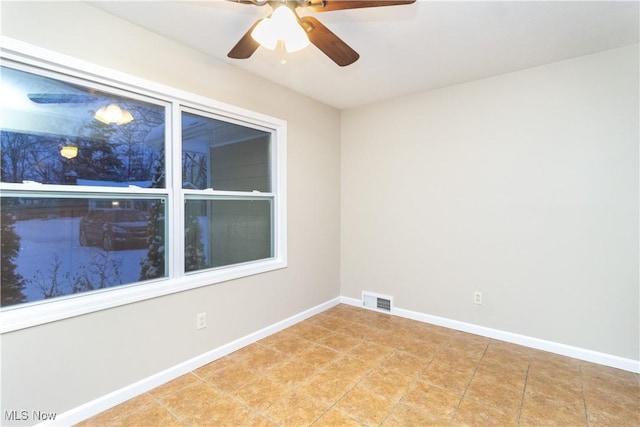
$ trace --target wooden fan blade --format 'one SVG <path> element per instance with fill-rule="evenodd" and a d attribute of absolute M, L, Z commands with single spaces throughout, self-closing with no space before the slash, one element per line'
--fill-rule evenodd
<path fill-rule="evenodd" d="M 311 43 L 317 47 L 331 59 L 340 66 L 350 65 L 359 59 L 359 54 L 315 18 L 310 16 L 305 16 L 300 19 L 301 23 L 307 34 Z"/>
<path fill-rule="evenodd" d="M 386 6 L 405 5 L 414 3 L 417 0 L 324 0 L 324 5 L 313 6 L 315 5 L 308 6 L 310 9 L 317 12 L 340 10 L 361 8 L 378 7 Z"/>
<path fill-rule="evenodd" d="M 238 59 L 246 59 L 250 57 L 257 49 L 259 47 L 259 43 L 254 40 L 251 36 L 253 30 L 261 20 L 257 20 L 251 27 L 231 50 L 227 56 L 231 58 Z"/>

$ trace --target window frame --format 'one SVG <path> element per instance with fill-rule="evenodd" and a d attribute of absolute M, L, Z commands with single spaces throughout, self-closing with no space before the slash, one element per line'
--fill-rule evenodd
<path fill-rule="evenodd" d="M 56 78 L 78 79 L 107 88 L 110 93 L 141 96 L 143 100 L 150 98 L 167 105 L 167 119 L 165 124 L 166 188 L 158 189 L 113 188 L 109 187 L 75 188 L 69 186 L 9 183 L 0 183 L 0 191 L 43 192 L 54 194 L 99 194 L 135 196 L 166 195 L 169 205 L 166 210 L 172 219 L 166 226 L 166 242 L 168 249 L 166 261 L 167 277 L 117 286 L 100 290 L 8 306 L 0 309 L 0 333 L 9 332 L 184 291 L 287 267 L 286 145 L 287 141 L 287 124 L 284 120 L 234 106 L 203 96 L 181 90 L 5 37 L 0 36 L 0 57 L 5 60 L 54 73 Z M 194 112 L 271 133 L 271 193 L 265 193 L 195 190 L 182 189 L 181 158 L 182 142 L 181 111 Z M 244 263 L 184 273 L 184 199 L 194 194 L 220 198 L 237 197 L 263 197 L 273 202 L 272 236 L 273 257 Z"/>

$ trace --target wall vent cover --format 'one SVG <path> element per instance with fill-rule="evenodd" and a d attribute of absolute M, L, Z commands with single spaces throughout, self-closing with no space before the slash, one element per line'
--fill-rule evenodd
<path fill-rule="evenodd" d="M 384 295 L 375 294 L 367 292 L 362 292 L 362 298 L 363 306 L 366 308 L 387 312 L 391 312 L 392 304 L 392 297 Z"/>

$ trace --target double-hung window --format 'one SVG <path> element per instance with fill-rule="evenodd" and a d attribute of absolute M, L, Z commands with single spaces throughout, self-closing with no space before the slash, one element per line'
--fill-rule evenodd
<path fill-rule="evenodd" d="M 185 108 L 181 113 L 182 135 L 182 158 L 184 205 L 185 271 L 190 272 L 270 258 L 274 255 L 273 238 L 273 209 L 274 195 L 272 191 L 271 156 L 271 134 L 267 131 L 223 121 L 213 115 Z"/>
<path fill-rule="evenodd" d="M 106 70 L 84 63 L 71 69 L 55 54 L 30 47 L 4 50 L 0 73 L 0 117 L 1 155 L 0 210 L 2 271 L 0 300 L 3 331 L 10 330 L 286 266 L 285 201 L 285 122 L 225 105 L 212 100 Z M 34 57 L 48 55 L 46 63 Z"/>

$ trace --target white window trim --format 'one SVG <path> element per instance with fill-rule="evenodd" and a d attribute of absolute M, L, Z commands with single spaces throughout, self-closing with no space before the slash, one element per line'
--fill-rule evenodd
<path fill-rule="evenodd" d="M 180 226 L 169 227 L 167 239 L 170 249 L 167 265 L 169 277 L 106 289 L 6 307 L 0 311 L 0 333 L 5 333 L 145 300 L 287 267 L 287 249 L 286 152 L 287 128 L 286 121 L 244 109 L 94 64 L 0 35 L 0 51 L 3 58 L 85 79 L 117 88 L 139 93 L 174 103 L 171 112 L 172 120 L 180 120 L 176 116 L 180 104 L 224 117 L 234 121 L 271 130 L 274 137 L 273 192 L 268 195 L 274 195 L 274 258 L 251 262 L 199 272 L 177 274 L 184 239 L 177 235 Z M 169 195 L 175 203 L 180 203 L 187 190 L 175 195 L 176 189 L 169 187 L 156 192 Z M 37 189 L 24 184 L 7 184 L 2 184 L 2 189 L 31 190 Z M 67 186 L 47 186 L 47 190 L 54 190 L 58 187 L 68 193 L 71 189 Z M 173 134 L 167 138 L 179 137 L 179 126 L 173 126 Z M 113 190 L 94 188 L 92 192 L 113 192 Z M 175 169 L 167 165 L 168 174 Z M 233 192 L 219 192 L 231 196 Z M 174 209 L 173 215 L 180 209 Z M 116 191 L 122 193 L 123 188 Z"/>

